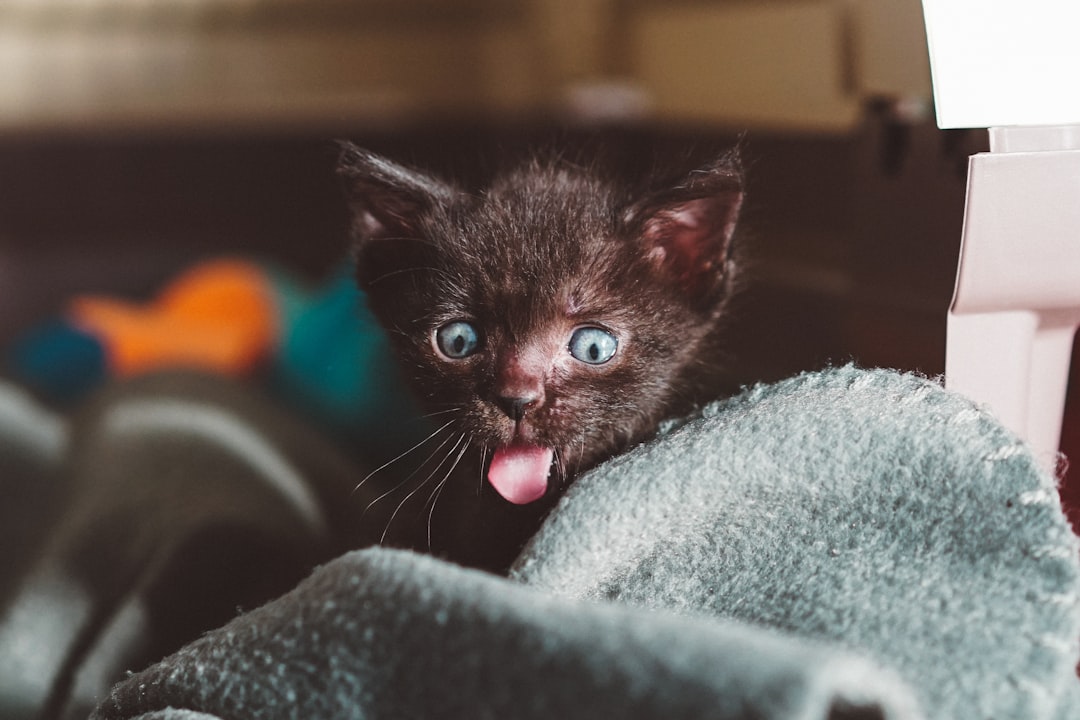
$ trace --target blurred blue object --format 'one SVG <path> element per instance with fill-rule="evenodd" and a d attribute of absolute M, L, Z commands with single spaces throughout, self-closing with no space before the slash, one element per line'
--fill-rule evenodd
<path fill-rule="evenodd" d="M 420 431 L 419 413 L 402 379 L 387 336 L 370 311 L 350 272 L 343 270 L 314 295 L 280 274 L 276 277 L 282 331 L 272 373 L 272 385 L 290 404 L 325 421 L 340 434 L 359 439 L 368 447 L 398 446 Z"/>
<path fill-rule="evenodd" d="M 60 319 L 54 319 L 34 329 L 21 338 L 11 349 L 10 360 L 15 376 L 30 389 L 50 402 L 66 404 L 82 397 L 91 389 L 98 386 L 107 376 L 107 359 L 103 345 L 95 336 L 79 329 Z"/>

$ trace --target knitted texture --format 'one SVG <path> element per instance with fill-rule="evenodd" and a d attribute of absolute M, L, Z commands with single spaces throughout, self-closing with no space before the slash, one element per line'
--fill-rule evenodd
<path fill-rule="evenodd" d="M 579 478 L 522 555 L 508 581 L 407 552 L 376 549 L 347 554 L 322 567 L 293 591 L 211 633 L 115 687 L 94 716 L 97 720 L 218 718 L 720 718 L 887 720 L 935 719 L 1064 720 L 1080 713 L 1075 672 L 1080 622 L 1078 545 L 1059 508 L 1053 479 L 1041 471 L 1026 448 L 985 413 L 923 378 L 848 367 L 748 389 Z"/>
<path fill-rule="evenodd" d="M 739 720 L 743 718 L 825 720 L 842 711 L 850 718 L 910 720 L 918 717 L 908 694 L 889 674 L 837 650 L 742 625 L 556 598 L 491 576 L 409 552 L 377 549 L 348 554 L 323 567 L 294 591 L 188 646 L 174 656 L 117 687 L 95 717 L 182 720 L 188 716 L 160 714 L 167 707 L 193 708 L 220 718 L 438 718 L 470 720 L 492 718 L 593 720 L 598 717 Z"/>
<path fill-rule="evenodd" d="M 844 367 L 759 387 L 712 406 L 663 438 L 613 460 L 577 482 L 519 560 L 512 576 L 533 587 L 568 598 L 587 598 L 743 621 L 853 648 L 895 668 L 918 691 L 920 702 L 931 718 L 1080 718 L 1075 671 L 1080 624 L 1078 545 L 1061 512 L 1054 480 L 1039 469 L 1028 449 L 987 414 L 922 377 Z"/>

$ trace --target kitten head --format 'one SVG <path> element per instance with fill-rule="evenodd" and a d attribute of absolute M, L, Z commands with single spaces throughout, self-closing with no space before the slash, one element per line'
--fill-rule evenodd
<path fill-rule="evenodd" d="M 532 162 L 502 177 L 473 195 L 435 178 L 346 144 L 339 166 L 351 204 L 359 281 L 376 316 L 391 335 L 419 398 L 434 412 L 446 412 L 490 463 L 486 476 L 500 494 L 513 503 L 527 503 L 548 493 L 550 481 L 563 481 L 651 434 L 661 419 L 684 404 L 732 287 L 731 241 L 743 195 L 740 165 L 734 151 L 674 182 L 634 193 L 589 171 L 568 164 Z"/>

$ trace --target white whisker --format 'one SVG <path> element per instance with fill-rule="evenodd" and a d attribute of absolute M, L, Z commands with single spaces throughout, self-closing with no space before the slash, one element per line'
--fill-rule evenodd
<path fill-rule="evenodd" d="M 421 416 L 423 418 L 429 418 L 450 413 L 459 412 L 463 409 L 459 406 L 455 406 L 447 409 L 427 413 Z"/>
<path fill-rule="evenodd" d="M 485 479 L 485 466 L 487 459 L 488 448 L 485 444 L 481 449 L 481 457 L 479 469 L 480 469 L 479 476 L 479 483 L 477 487 L 477 496 L 479 497 L 483 490 Z"/>
<path fill-rule="evenodd" d="M 427 539 L 428 549 L 431 549 L 432 541 L 432 524 L 435 507 L 440 496 L 449 479 L 461 460 L 471 443 L 472 437 L 470 436 L 459 452 L 453 463 L 428 499 L 425 504 L 430 503 L 430 508 L 428 513 L 427 532 Z"/>
<path fill-rule="evenodd" d="M 350 496 L 358 491 L 370 478 L 408 455 L 428 442 L 451 425 L 455 420 L 451 420 L 434 431 L 422 440 L 407 450 L 372 471 L 359 482 L 351 491 Z"/>
<path fill-rule="evenodd" d="M 373 506 L 388 496 L 404 487 L 408 482 L 438 454 L 440 450 L 447 445 L 453 437 L 453 434 L 446 438 L 411 472 L 402 480 L 393 487 L 383 493 L 369 503 L 361 514 L 361 518 Z"/>
<path fill-rule="evenodd" d="M 384 542 L 392 524 L 397 515 L 405 504 L 422 488 L 427 485 L 439 470 L 467 439 L 463 432 L 454 445 L 447 454 L 435 467 L 427 477 L 412 490 L 399 502 L 387 523 L 380 540 L 380 544 Z"/>

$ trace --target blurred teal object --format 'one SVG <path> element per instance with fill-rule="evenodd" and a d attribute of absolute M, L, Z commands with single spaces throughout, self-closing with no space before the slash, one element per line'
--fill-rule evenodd
<path fill-rule="evenodd" d="M 357 440 L 366 447 L 396 447 L 422 430 L 418 412 L 402 379 L 387 336 L 370 311 L 347 267 L 313 294 L 280 273 L 275 276 L 282 330 L 279 347 L 274 357 L 273 386 L 293 405 L 320 418 L 339 433 Z"/>
<path fill-rule="evenodd" d="M 267 381 L 267 391 L 372 460 L 398 453 L 428 428 L 401 377 L 387 336 L 372 314 L 354 280 L 351 265 L 343 264 L 326 282 L 311 288 L 286 270 L 267 266 L 261 267 L 273 288 L 277 317 L 277 336 L 266 350 L 266 360 L 258 379 Z M 42 398 L 61 405 L 72 405 L 111 377 L 106 348 L 100 338 L 59 317 L 29 331 L 12 346 L 7 358 L 12 377 Z"/>
<path fill-rule="evenodd" d="M 50 402 L 64 404 L 77 400 L 105 380 L 108 371 L 104 347 L 98 338 L 57 318 L 33 329 L 15 343 L 8 356 L 14 376 L 27 387 Z"/>

